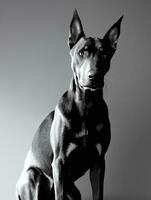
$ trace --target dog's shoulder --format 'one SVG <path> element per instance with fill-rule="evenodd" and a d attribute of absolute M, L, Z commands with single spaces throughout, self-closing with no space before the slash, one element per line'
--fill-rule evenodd
<path fill-rule="evenodd" d="M 68 91 L 66 91 L 62 96 L 59 101 L 57 107 L 62 114 L 66 116 L 71 114 L 73 112 L 75 105 L 74 95 L 70 92 Z"/>

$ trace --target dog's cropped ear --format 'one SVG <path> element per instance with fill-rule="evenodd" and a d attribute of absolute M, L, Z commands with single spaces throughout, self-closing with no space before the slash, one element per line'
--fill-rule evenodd
<path fill-rule="evenodd" d="M 123 18 L 123 15 L 108 31 L 105 35 L 103 39 L 106 43 L 107 43 L 114 49 L 116 49 L 117 42 L 119 37 L 120 33 L 121 22 Z"/>
<path fill-rule="evenodd" d="M 70 49 L 77 43 L 80 38 L 85 36 L 82 25 L 80 18 L 76 9 L 75 9 L 72 20 L 70 25 L 69 36 L 68 44 L 70 48 Z"/>

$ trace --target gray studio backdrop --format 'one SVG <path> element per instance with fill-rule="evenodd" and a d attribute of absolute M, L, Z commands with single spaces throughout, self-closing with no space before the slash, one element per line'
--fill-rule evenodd
<path fill-rule="evenodd" d="M 70 58 L 67 43 L 69 24 L 75 7 L 78 11 L 83 23 L 84 29 L 86 34 L 98 37 L 103 36 L 110 26 L 123 14 L 122 30 L 118 45 L 118 49 L 112 61 L 111 67 L 110 71 L 106 77 L 106 81 L 104 89 L 104 95 L 109 107 L 112 130 L 112 139 L 111 144 L 106 156 L 107 163 L 107 167 L 105 179 L 105 200 L 111 199 L 128 200 L 144 200 L 151 198 L 151 107 L 151 68 L 150 61 L 151 57 L 150 53 L 151 43 L 151 1 L 143 0 L 117 0 L 69 1 L 65 0 L 59 1 L 43 0 L 0 0 L 0 195 L 0 199 L 11 200 L 15 200 L 15 185 L 21 171 L 25 157 L 35 131 L 40 123 L 49 111 L 53 109 L 62 93 L 67 89 L 72 75 L 70 67 Z M 91 191 L 89 182 L 86 175 L 77 183 L 81 190 L 84 198 L 91 199 Z"/>

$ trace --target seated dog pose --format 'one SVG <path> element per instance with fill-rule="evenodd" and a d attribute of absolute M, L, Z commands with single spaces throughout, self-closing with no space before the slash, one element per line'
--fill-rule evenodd
<path fill-rule="evenodd" d="M 103 200 L 103 187 L 105 168 L 105 154 L 108 148 L 110 141 L 110 125 L 107 106 L 103 98 L 104 77 L 110 67 L 110 62 L 112 57 L 115 52 L 120 32 L 120 28 L 122 17 L 111 27 L 102 39 L 85 36 L 80 18 L 76 10 L 75 11 L 70 26 L 69 44 L 71 59 L 71 66 L 73 73 L 73 77 L 71 81 L 69 89 L 63 94 L 55 108 L 44 120 L 41 124 L 33 139 L 31 147 L 26 158 L 23 170 L 17 184 L 17 196 L 18 200 L 81 200 L 81 195 L 74 183 L 78 179 L 90 168 L 90 181 L 92 186 L 93 200 Z"/>

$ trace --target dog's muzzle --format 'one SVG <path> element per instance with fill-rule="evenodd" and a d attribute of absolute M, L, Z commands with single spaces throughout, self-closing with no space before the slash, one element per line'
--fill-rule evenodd
<path fill-rule="evenodd" d="M 102 89 L 104 85 L 104 80 L 99 73 L 91 73 L 93 72 L 89 73 L 88 74 L 86 77 L 86 79 L 81 79 L 79 80 L 79 84 L 81 88 L 86 90 L 87 89 L 92 90 L 90 91 L 94 91 Z"/>

